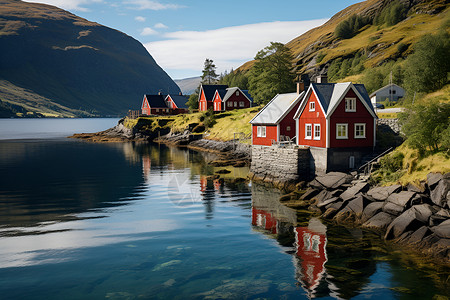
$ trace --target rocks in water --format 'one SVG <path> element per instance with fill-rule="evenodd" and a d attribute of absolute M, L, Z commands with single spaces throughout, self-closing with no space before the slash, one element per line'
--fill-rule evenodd
<path fill-rule="evenodd" d="M 372 202 L 365 197 L 366 196 L 360 195 L 353 200 L 352 200 L 347 204 L 346 208 L 349 209 L 354 212 L 357 216 L 361 216 L 364 210 L 364 209 Z"/>
<path fill-rule="evenodd" d="M 421 242 L 425 237 L 432 233 L 430 229 L 426 226 L 422 226 L 409 236 L 408 240 L 406 240 L 410 243 L 416 244 Z"/>
<path fill-rule="evenodd" d="M 450 239 L 450 219 L 449 219 L 436 226 L 431 228 L 431 231 L 433 231 L 435 235 L 436 235 L 442 238 Z"/>
<path fill-rule="evenodd" d="M 418 229 L 424 225 L 423 223 L 416 218 L 416 211 L 414 208 L 410 208 L 392 221 L 392 222 L 387 228 L 385 235 L 385 239 L 390 239 L 399 237 L 403 233 L 408 230 L 412 230 L 414 231 Z"/>
<path fill-rule="evenodd" d="M 384 204 L 383 202 L 373 202 L 369 204 L 368 204 L 364 210 L 361 217 L 361 221 L 364 222 L 365 222 L 381 211 Z"/>
<path fill-rule="evenodd" d="M 304 194 L 300 197 L 300 200 L 309 200 L 316 196 L 320 192 L 316 189 L 312 188 L 308 188 Z"/>
<path fill-rule="evenodd" d="M 362 225 L 366 228 L 380 229 L 384 229 L 388 227 L 390 223 L 394 220 L 395 217 L 387 213 L 383 212 L 379 212 Z"/>

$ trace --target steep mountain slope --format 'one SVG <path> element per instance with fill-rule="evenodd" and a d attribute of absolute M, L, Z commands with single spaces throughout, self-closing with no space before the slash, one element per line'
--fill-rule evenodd
<path fill-rule="evenodd" d="M 170 77 L 160 68 L 152 57 L 138 41 L 116 30 L 86 20 L 53 6 L 25 2 L 17 0 L 0 0 L 0 79 L 20 89 L 25 89 L 61 106 L 60 110 L 68 112 L 60 114 L 67 116 L 69 112 L 76 115 L 83 115 L 82 111 L 97 115 L 118 115 L 126 113 L 128 109 L 134 109 L 138 107 L 144 93 L 155 93 L 160 90 L 178 93 L 180 90 Z M 21 105 L 20 101 L 14 101 L 0 90 L 0 100 Z M 28 106 L 33 110 L 40 112 L 38 108 L 50 103 L 42 103 Z"/>
<path fill-rule="evenodd" d="M 290 48 L 294 56 L 295 69 L 298 74 L 307 73 L 314 75 L 326 73 L 332 62 L 338 59 L 349 59 L 359 55 L 364 57 L 363 68 L 369 68 L 380 65 L 390 60 L 396 60 L 402 57 L 407 57 L 412 51 L 413 46 L 422 35 L 434 33 L 443 26 L 443 22 L 449 15 L 449 0 L 368 0 L 350 6 L 336 14 L 323 25 L 313 29 L 287 43 L 286 46 Z M 384 9 L 395 3 L 403 7 L 404 17 L 395 25 L 376 24 L 376 18 L 382 14 Z M 340 38 L 336 36 L 335 31 L 338 25 L 352 17 L 354 14 L 363 20 L 366 24 L 354 32 L 354 36 L 350 38 Z M 242 65 L 239 70 L 248 71 L 253 64 L 253 60 Z"/>
<path fill-rule="evenodd" d="M 194 77 L 182 79 L 174 80 L 175 82 L 180 88 L 184 95 L 189 95 L 195 92 L 195 91 L 200 84 L 201 80 L 201 78 L 199 75 L 198 77 Z"/>

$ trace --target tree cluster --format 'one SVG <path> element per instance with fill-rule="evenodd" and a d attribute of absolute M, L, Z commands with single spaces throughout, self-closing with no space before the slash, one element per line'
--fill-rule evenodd
<path fill-rule="evenodd" d="M 347 19 L 341 22 L 336 26 L 334 34 L 338 38 L 344 39 L 348 39 L 354 36 L 361 28 L 370 23 L 369 19 L 365 17 L 364 17 L 354 14 Z"/>
<path fill-rule="evenodd" d="M 248 79 L 247 77 L 242 71 L 238 70 L 235 71 L 231 70 L 230 73 L 225 72 L 225 74 L 223 74 L 219 80 L 219 84 L 222 84 L 227 85 L 231 87 L 238 87 L 243 90 L 247 90 L 248 88 Z"/>
<path fill-rule="evenodd" d="M 393 1 L 388 5 L 374 18 L 374 22 L 372 22 L 376 25 L 382 25 L 384 24 L 388 26 L 392 26 L 405 19 L 407 15 L 408 10 L 407 9 L 403 4 L 399 2 Z"/>
<path fill-rule="evenodd" d="M 283 44 L 278 42 L 271 42 L 271 44 L 258 52 L 256 56 L 254 65 L 250 71 L 248 79 L 249 87 L 249 91 L 253 98 L 255 104 L 267 104 L 273 97 L 279 93 L 283 93 L 290 92 L 295 90 L 294 83 L 295 75 L 293 71 L 292 61 L 293 59 L 290 49 Z"/>

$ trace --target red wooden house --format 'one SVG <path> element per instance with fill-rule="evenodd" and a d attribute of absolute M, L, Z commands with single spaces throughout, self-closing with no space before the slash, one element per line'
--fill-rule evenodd
<path fill-rule="evenodd" d="M 179 95 L 170 95 L 169 93 L 165 99 L 166 104 L 169 109 L 171 110 L 171 114 L 175 114 L 186 113 L 188 112 L 188 107 L 187 105 L 188 97 L 180 93 Z"/>
<path fill-rule="evenodd" d="M 169 114 L 170 110 L 167 106 L 165 100 L 165 96 L 161 94 L 154 95 L 150 95 L 146 94 L 143 99 L 142 106 L 141 104 L 142 115 L 158 115 Z"/>
<path fill-rule="evenodd" d="M 213 107 L 213 103 L 214 97 L 216 90 L 227 90 L 225 89 L 229 87 L 226 85 L 204 85 L 202 84 L 200 88 L 199 99 L 199 111 L 205 111 Z"/>
<path fill-rule="evenodd" d="M 294 117 L 296 121 L 297 145 L 302 146 L 309 146 L 317 170 L 325 172 L 336 170 L 352 169 L 361 161 L 362 157 L 374 149 L 376 137 L 376 115 L 364 85 L 348 83 L 312 83 L 307 91 L 303 100 Z"/>
<path fill-rule="evenodd" d="M 258 145 L 271 146 L 274 142 L 278 142 L 285 137 L 292 139 L 296 136 L 294 115 L 301 102 L 305 92 L 299 93 L 277 94 L 250 122 L 252 125 L 252 145 Z"/>
<path fill-rule="evenodd" d="M 252 99 L 250 95 L 247 90 L 242 90 L 238 87 L 232 87 L 225 90 L 216 90 L 213 99 L 213 107 L 214 111 L 218 112 L 227 111 L 231 110 L 238 109 L 248 108 L 252 106 Z"/>

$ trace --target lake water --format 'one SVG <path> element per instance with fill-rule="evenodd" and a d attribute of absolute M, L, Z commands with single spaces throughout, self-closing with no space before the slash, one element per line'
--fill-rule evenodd
<path fill-rule="evenodd" d="M 431 275 L 426 271 L 434 267 L 426 264 L 419 269 L 398 251 L 388 255 L 386 246 L 377 236 L 360 230 L 323 223 L 305 213 L 298 213 L 278 203 L 281 192 L 233 179 L 247 176 L 247 168 L 230 168 L 224 182 L 211 177 L 218 169 L 207 164 L 214 157 L 193 151 L 152 144 L 132 143 L 98 144 L 63 138 L 76 132 L 92 132 L 112 127 L 118 119 L 35 120 L 0 120 L 0 299 L 296 299 L 320 298 L 389 299 L 430 299 L 435 295 L 447 295 L 446 286 L 440 280 L 449 274 L 436 269 Z"/>

